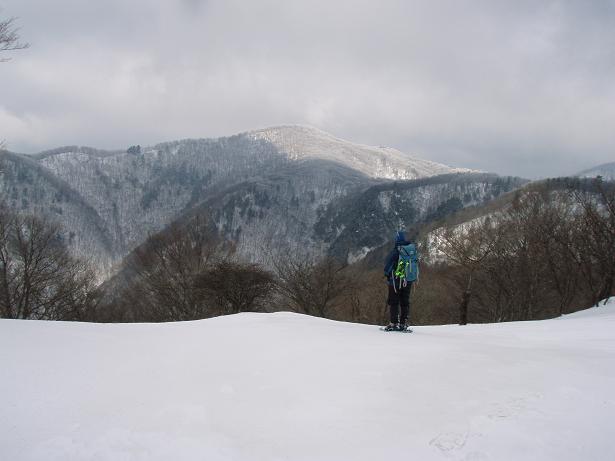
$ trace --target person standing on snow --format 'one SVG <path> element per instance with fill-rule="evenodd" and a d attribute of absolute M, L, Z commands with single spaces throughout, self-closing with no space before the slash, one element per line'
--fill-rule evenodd
<path fill-rule="evenodd" d="M 395 239 L 395 246 L 391 251 L 387 257 L 384 268 L 384 274 L 387 280 L 388 288 L 388 296 L 387 303 L 390 309 L 390 323 L 384 329 L 388 331 L 398 330 L 402 331 L 408 328 L 407 324 L 410 308 L 410 295 L 413 281 L 408 281 L 406 276 L 404 276 L 404 270 L 400 268 L 400 251 L 404 251 L 407 245 L 411 245 L 414 250 L 414 256 L 416 259 L 416 245 L 411 241 L 407 240 L 403 231 L 397 231 Z M 418 277 L 418 268 L 416 268 L 417 273 L 414 278 Z"/>

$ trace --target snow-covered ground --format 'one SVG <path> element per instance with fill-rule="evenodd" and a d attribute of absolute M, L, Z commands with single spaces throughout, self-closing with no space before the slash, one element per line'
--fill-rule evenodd
<path fill-rule="evenodd" d="M 0 460 L 38 460 L 174 460 L 355 460 L 615 460 L 615 301 L 605 306 L 555 320 L 488 325 L 417 327 L 414 334 L 385 333 L 371 326 L 342 323 L 288 313 L 268 314 L 244 314 L 202 321 L 168 324 L 107 325 L 0 320 Z"/>

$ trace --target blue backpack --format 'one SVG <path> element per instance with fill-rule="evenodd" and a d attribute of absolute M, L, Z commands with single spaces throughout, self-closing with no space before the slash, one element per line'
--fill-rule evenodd
<path fill-rule="evenodd" d="M 417 281 L 419 276 L 418 253 L 416 244 L 410 242 L 409 244 L 398 247 L 399 253 L 398 261 L 394 273 L 395 278 L 400 280 L 400 286 L 406 286 L 408 282 L 413 282 Z"/>

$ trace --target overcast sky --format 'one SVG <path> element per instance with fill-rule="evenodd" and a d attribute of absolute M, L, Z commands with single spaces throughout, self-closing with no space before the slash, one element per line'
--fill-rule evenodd
<path fill-rule="evenodd" d="M 0 17 L 17 16 L 22 38 L 32 44 L 29 49 L 11 53 L 9 62 L 0 63 L 0 134 L 10 150 L 27 153 L 73 144 L 113 149 L 190 137 L 216 137 L 279 124 L 308 124 L 359 143 L 388 146 L 451 165 L 535 178 L 568 174 L 615 159 L 615 0 L 544 1 L 538 0 L 485 1 L 185 0 L 0 0 Z"/>

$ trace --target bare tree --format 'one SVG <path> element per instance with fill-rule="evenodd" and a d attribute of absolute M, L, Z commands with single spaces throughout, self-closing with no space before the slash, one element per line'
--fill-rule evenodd
<path fill-rule="evenodd" d="M 546 191 L 540 195 L 543 200 L 542 211 L 539 218 L 529 225 L 537 235 L 543 248 L 542 254 L 551 284 L 549 289 L 553 291 L 554 299 L 557 304 L 557 314 L 562 315 L 569 312 L 574 303 L 582 303 L 583 292 L 578 288 L 582 285 L 579 281 L 581 269 L 578 259 L 574 256 L 577 252 L 578 245 L 576 241 L 577 224 L 576 207 L 570 193 L 557 191 L 552 193 L 553 197 L 546 197 Z"/>
<path fill-rule="evenodd" d="M 545 196 L 540 192 L 531 192 L 517 195 L 501 220 L 499 227 L 502 237 L 496 251 L 495 257 L 490 267 L 490 277 L 501 290 L 499 301 L 508 307 L 502 311 L 502 320 L 527 320 L 535 318 L 539 311 L 547 308 L 546 295 L 550 289 L 550 281 L 546 257 L 546 248 L 551 242 L 551 231 L 543 235 L 545 211 L 551 198 L 546 191 Z"/>
<path fill-rule="evenodd" d="M 575 198 L 583 210 L 579 220 L 577 242 L 579 247 L 577 252 L 585 278 L 590 288 L 593 306 L 597 304 L 600 300 L 605 299 L 614 294 L 615 290 L 615 187 L 613 183 L 605 184 L 599 176 L 594 181 L 592 189 L 588 191 L 575 191 Z"/>
<path fill-rule="evenodd" d="M 354 322 L 377 324 L 384 322 L 385 317 L 388 318 L 388 306 L 386 306 L 386 300 L 387 286 L 385 281 L 382 276 L 382 270 L 370 270 L 360 264 L 356 266 L 350 266 L 344 269 L 344 280 L 345 286 L 342 292 L 342 296 L 339 303 L 340 305 L 336 310 L 341 319 L 350 320 Z"/>
<path fill-rule="evenodd" d="M 87 311 L 93 302 L 94 276 L 85 263 L 71 257 L 61 239 L 59 227 L 42 218 L 19 215 L 2 207 L 0 211 L 0 316 L 7 318 L 61 320 L 83 320 L 88 315 Z"/>
<path fill-rule="evenodd" d="M 132 254 L 127 263 L 130 273 L 130 282 L 124 291 L 125 301 L 135 313 L 137 319 L 160 321 L 191 320 L 211 316 L 203 291 L 198 289 L 197 281 L 223 257 L 223 247 L 204 219 L 199 217 L 194 219 L 187 224 L 175 224 L 163 232 L 152 236 Z"/>
<path fill-rule="evenodd" d="M 475 306 L 473 315 L 492 321 L 525 320 L 550 316 L 564 312 L 576 296 L 574 263 L 567 258 L 565 246 L 570 243 L 571 229 L 568 221 L 570 207 L 558 197 L 553 197 L 548 189 L 536 189 L 516 196 L 510 206 L 504 211 L 480 224 L 474 223 L 468 225 L 451 238 L 445 232 L 441 249 L 460 270 L 451 273 L 452 278 L 467 284 L 462 296 L 461 309 L 461 321 L 465 320 L 466 308 L 472 294 Z M 469 289 L 472 285 L 480 287 L 476 292 Z"/>
<path fill-rule="evenodd" d="M 465 319 L 465 312 L 471 296 L 475 307 L 472 311 L 473 315 L 485 316 L 484 320 L 495 321 L 525 320 L 551 317 L 569 312 L 573 305 L 589 305 L 588 300 L 594 303 L 613 294 L 615 286 L 615 201 L 612 189 L 596 187 L 572 194 L 560 188 L 554 188 L 547 184 L 518 193 L 509 206 L 492 220 L 490 225 L 471 223 L 457 230 L 439 230 L 440 249 L 456 270 L 448 273 L 462 291 L 461 312 L 461 324 Z M 478 291 L 471 290 L 471 286 L 478 286 Z"/>
<path fill-rule="evenodd" d="M 332 310 L 336 302 L 340 300 L 347 291 L 352 289 L 351 281 L 344 270 L 346 266 L 333 258 L 329 257 L 316 261 L 308 257 L 302 258 L 295 257 L 276 261 L 276 271 L 278 279 L 278 289 L 290 304 L 293 309 L 302 313 L 326 318 L 332 315 Z"/>
<path fill-rule="evenodd" d="M 19 30 L 15 25 L 16 18 L 12 17 L 4 20 L 0 20 L 0 52 L 11 51 L 28 48 L 30 44 L 20 42 Z M 0 58 L 0 62 L 4 62 L 9 60 L 9 58 Z"/>
<path fill-rule="evenodd" d="M 15 27 L 16 18 L 12 17 L 4 20 L 0 20 L 0 52 L 10 51 L 28 48 L 30 44 L 20 42 L 19 29 Z M 4 140 L 0 138 L 0 151 L 6 148 L 6 144 Z M 0 55 L 0 62 L 5 62 L 9 60 L 9 58 L 4 58 Z M 2 171 L 2 165 L 0 165 L 0 174 Z M 2 155 L 1 151 L 0 155 Z"/>
<path fill-rule="evenodd" d="M 448 258 L 449 262 L 458 267 L 457 275 L 462 276 L 459 281 L 462 285 L 462 295 L 459 307 L 459 325 L 466 325 L 468 317 L 468 308 L 472 294 L 473 285 L 476 273 L 484 262 L 492 255 L 497 243 L 497 235 L 493 221 L 488 218 L 469 224 L 462 228 L 444 228 L 435 233 L 440 244 L 438 249 Z"/>
<path fill-rule="evenodd" d="M 257 310 L 263 307 L 263 303 L 271 293 L 274 287 L 274 280 L 273 275 L 255 264 L 243 264 L 226 260 L 221 260 L 214 265 L 197 279 L 196 288 L 202 291 L 208 299 L 213 301 L 211 308 L 218 314 L 232 314 Z"/>

